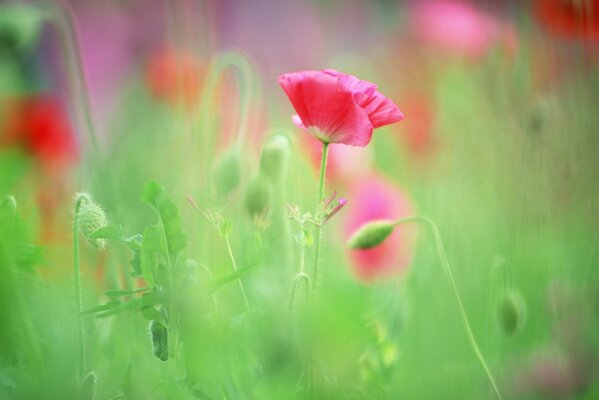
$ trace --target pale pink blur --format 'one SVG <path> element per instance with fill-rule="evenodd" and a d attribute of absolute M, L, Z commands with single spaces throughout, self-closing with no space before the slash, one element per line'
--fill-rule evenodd
<path fill-rule="evenodd" d="M 359 227 L 376 220 L 389 219 L 393 220 L 413 215 L 413 208 L 409 199 L 397 186 L 380 176 L 372 174 L 356 182 L 352 187 L 347 195 L 348 201 L 345 212 L 346 218 L 344 229 L 344 235 L 347 240 Z M 360 279 L 367 282 L 377 278 L 387 276 L 405 270 L 410 264 L 413 254 L 413 247 L 415 236 L 414 226 L 399 226 L 379 247 L 363 250 L 350 250 L 349 254 L 356 276 Z"/>

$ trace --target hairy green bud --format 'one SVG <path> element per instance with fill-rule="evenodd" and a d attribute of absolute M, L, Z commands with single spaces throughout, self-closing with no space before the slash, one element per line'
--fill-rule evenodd
<path fill-rule="evenodd" d="M 168 330 L 161 322 L 156 320 L 152 320 L 149 325 L 149 334 L 151 342 L 153 355 L 159 359 L 163 361 L 168 361 Z"/>
<path fill-rule="evenodd" d="M 245 205 L 250 216 L 255 217 L 266 216 L 271 206 L 272 200 L 272 188 L 270 183 L 266 179 L 259 175 L 252 179 L 246 187 L 245 196 Z"/>
<path fill-rule="evenodd" d="M 217 193 L 219 197 L 223 197 L 229 194 L 238 187 L 241 177 L 241 161 L 239 153 L 236 149 L 231 149 L 222 155 L 215 167 L 213 177 Z"/>
<path fill-rule="evenodd" d="M 283 177 L 286 171 L 289 157 L 290 147 L 288 139 L 283 134 L 276 134 L 266 143 L 262 149 L 260 159 L 260 173 L 269 178 L 272 182 Z"/>
<path fill-rule="evenodd" d="M 362 227 L 351 236 L 347 244 L 350 249 L 367 249 L 375 247 L 381 244 L 393 231 L 395 225 L 393 221 L 387 220 L 382 220 L 376 221 L 367 224 Z"/>
<path fill-rule="evenodd" d="M 89 195 L 85 194 L 78 194 L 78 200 L 80 203 L 77 216 L 77 222 L 80 234 L 93 247 L 100 251 L 106 247 L 106 239 L 93 238 L 91 235 L 99 229 L 108 226 L 108 221 L 106 215 L 102 208 L 93 201 Z"/>

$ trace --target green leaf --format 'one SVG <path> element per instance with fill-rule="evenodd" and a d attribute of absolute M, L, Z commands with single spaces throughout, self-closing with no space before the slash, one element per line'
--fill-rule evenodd
<path fill-rule="evenodd" d="M 158 270 L 159 260 L 159 255 L 162 251 L 161 246 L 161 228 L 157 225 L 148 226 L 144 232 L 142 245 L 140 251 L 140 270 L 142 275 L 148 284 L 152 287 L 156 285 L 155 274 Z"/>
<path fill-rule="evenodd" d="M 239 269 L 238 270 L 212 280 L 210 282 L 208 289 L 211 294 L 227 284 L 234 281 L 238 280 L 257 265 L 257 263 L 255 263 Z"/>
<path fill-rule="evenodd" d="M 149 293 L 141 297 L 132 299 L 126 302 L 115 305 L 105 310 L 97 311 L 97 318 L 103 318 L 111 316 L 119 313 L 128 311 L 133 312 L 141 311 L 143 309 L 149 306 L 157 305 L 162 303 L 162 297 L 154 293 Z"/>
<path fill-rule="evenodd" d="M 147 288 L 143 288 L 132 290 L 113 290 L 105 292 L 105 295 L 109 297 L 116 297 L 127 296 L 147 291 L 151 289 L 146 287 Z"/>
<path fill-rule="evenodd" d="M 166 194 L 163 188 L 154 182 L 150 182 L 145 188 L 142 195 L 142 200 L 153 207 L 158 212 L 164 231 L 169 255 L 172 262 L 174 262 L 179 253 L 186 247 L 187 243 L 186 235 L 182 232 L 181 221 L 179 211 L 175 204 Z"/>

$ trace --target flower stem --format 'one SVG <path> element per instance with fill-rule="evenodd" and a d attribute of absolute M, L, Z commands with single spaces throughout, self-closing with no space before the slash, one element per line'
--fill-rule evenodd
<path fill-rule="evenodd" d="M 92 115 L 90 97 L 85 77 L 81 54 L 77 37 L 75 23 L 72 10 L 66 2 L 61 1 L 57 3 L 57 13 L 56 17 L 57 27 L 61 38 L 65 61 L 67 65 L 67 75 L 75 106 L 78 111 L 81 123 L 85 125 L 92 151 L 92 156 L 95 161 L 99 156 L 99 145 L 95 126 Z"/>
<path fill-rule="evenodd" d="M 86 367 L 84 327 L 82 311 L 83 313 L 83 304 L 81 286 L 80 259 L 79 244 L 78 219 L 78 215 L 81 204 L 85 197 L 80 195 L 77 198 L 74 211 L 73 236 L 73 259 L 75 283 L 75 301 L 77 305 L 78 318 L 79 322 L 80 350 L 80 357 L 82 377 L 85 376 L 87 365 Z"/>
<path fill-rule="evenodd" d="M 488 366 L 475 338 L 465 311 L 465 309 L 451 270 L 443 244 L 438 228 L 434 222 L 428 218 L 424 217 L 410 217 L 398 220 L 393 224 L 396 226 L 409 222 L 421 222 L 427 224 L 431 229 L 435 241 L 436 249 L 440 262 L 446 272 L 449 279 L 458 304 L 464 327 L 471 346 L 475 354 L 483 368 L 498 398 L 503 400 L 493 375 Z"/>
<path fill-rule="evenodd" d="M 324 199 L 325 179 L 325 175 L 327 162 L 328 150 L 329 143 L 323 142 L 323 146 L 321 163 L 320 174 L 319 186 L 318 199 L 315 216 L 318 216 L 319 209 Z M 313 273 L 313 288 L 315 288 L 317 284 L 318 278 L 318 273 L 320 261 L 321 233 L 321 224 L 318 224 L 316 228 L 315 241 L 315 255 Z"/>
<path fill-rule="evenodd" d="M 229 242 L 228 236 L 225 236 L 225 241 L 229 255 L 235 271 L 238 271 L 237 265 L 230 245 L 230 240 Z M 245 303 L 246 309 L 249 310 L 250 308 L 249 304 L 241 279 L 238 279 L 239 286 Z"/>

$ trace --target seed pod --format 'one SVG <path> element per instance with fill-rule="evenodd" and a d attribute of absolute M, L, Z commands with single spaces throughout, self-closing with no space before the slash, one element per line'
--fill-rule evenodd
<path fill-rule="evenodd" d="M 108 225 L 108 221 L 106 215 L 100 206 L 93 201 L 89 195 L 85 194 L 81 194 L 78 196 L 80 199 L 80 204 L 77 217 L 78 228 L 82 237 L 93 247 L 100 251 L 106 247 L 106 240 L 104 239 L 92 238 L 91 236 L 95 231 Z"/>
<path fill-rule="evenodd" d="M 248 212 L 251 217 L 255 217 L 266 216 L 270 208 L 272 201 L 272 188 L 270 183 L 264 178 L 259 175 L 252 179 L 246 187 L 245 198 L 245 205 Z"/>
<path fill-rule="evenodd" d="M 348 247 L 351 249 L 367 249 L 375 247 L 379 245 L 393 232 L 394 226 L 394 222 L 389 220 L 381 220 L 369 223 L 365 225 L 352 235 L 348 241 Z"/>
<path fill-rule="evenodd" d="M 263 146 L 260 158 L 260 174 L 266 177 L 273 182 L 284 176 L 287 167 L 289 156 L 289 141 L 283 134 L 276 134 Z"/>
<path fill-rule="evenodd" d="M 166 327 L 160 322 L 156 320 L 152 320 L 149 325 L 149 333 L 151 341 L 152 347 L 152 351 L 154 356 L 163 361 L 168 361 L 168 331 Z"/>
<path fill-rule="evenodd" d="M 524 300 L 518 291 L 514 289 L 509 289 L 504 292 L 500 298 L 497 305 L 497 314 L 499 323 L 504 332 L 508 335 L 514 334 L 524 323 L 526 311 Z"/>
<path fill-rule="evenodd" d="M 215 167 L 213 177 L 218 197 L 223 197 L 231 193 L 239 184 L 241 177 L 241 162 L 239 153 L 235 149 L 231 149 L 224 154 L 217 163 Z"/>

